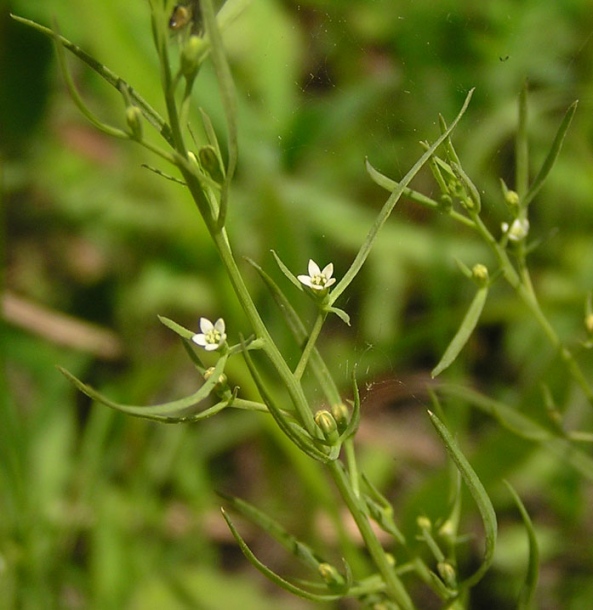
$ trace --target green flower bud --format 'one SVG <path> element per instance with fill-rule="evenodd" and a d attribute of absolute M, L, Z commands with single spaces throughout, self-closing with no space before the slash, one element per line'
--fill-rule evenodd
<path fill-rule="evenodd" d="M 431 531 L 432 527 L 432 523 L 431 523 L 430 519 L 424 516 L 419 516 L 416 520 L 417 525 L 421 530 L 426 531 Z"/>
<path fill-rule="evenodd" d="M 447 194 L 442 194 L 439 199 L 439 201 L 440 207 L 442 211 L 447 213 L 450 212 L 453 206 L 453 202 L 451 196 Z"/>
<path fill-rule="evenodd" d="M 318 567 L 319 574 L 325 583 L 330 586 L 340 586 L 344 584 L 344 579 L 335 567 L 328 563 L 320 563 Z"/>
<path fill-rule="evenodd" d="M 472 269 L 472 278 L 478 285 L 483 286 L 487 284 L 489 279 L 489 274 L 488 270 L 486 266 L 482 264 L 475 264 Z"/>
<path fill-rule="evenodd" d="M 456 572 L 454 568 L 450 563 L 446 562 L 439 562 L 437 565 L 437 570 L 444 583 L 451 589 L 457 589 L 457 581 Z"/>
<path fill-rule="evenodd" d="M 520 201 L 518 193 L 512 190 L 507 190 L 504 195 L 505 201 L 509 207 L 514 208 L 518 207 Z"/>
<path fill-rule="evenodd" d="M 326 410 L 320 410 L 315 414 L 314 421 L 321 431 L 326 440 L 332 442 L 336 442 L 338 438 L 338 430 L 336 421 L 331 413 Z"/>
<path fill-rule="evenodd" d="M 126 120 L 131 132 L 131 135 L 134 140 L 141 141 L 143 136 L 142 112 L 137 106 L 131 105 L 126 108 Z"/>
<path fill-rule="evenodd" d="M 201 166 L 210 176 L 214 181 L 220 184 L 224 181 L 224 173 L 221 167 L 220 161 L 213 146 L 208 145 L 200 148 L 199 153 L 198 153 Z"/>
<path fill-rule="evenodd" d="M 441 526 L 438 531 L 439 536 L 452 545 L 455 541 L 456 535 L 454 524 L 450 519 L 447 519 Z"/>
<path fill-rule="evenodd" d="M 200 60 L 206 43 L 199 36 L 193 35 L 188 39 L 183 48 L 181 55 L 181 72 L 186 77 L 194 77 L 201 64 Z"/>
<path fill-rule="evenodd" d="M 339 403 L 331 407 L 331 413 L 336 422 L 339 431 L 342 432 L 345 430 L 349 422 L 350 414 L 347 406 L 343 403 Z"/>

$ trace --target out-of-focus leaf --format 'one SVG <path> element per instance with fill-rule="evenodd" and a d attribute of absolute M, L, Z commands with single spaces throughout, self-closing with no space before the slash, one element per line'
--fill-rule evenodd
<path fill-rule="evenodd" d="M 432 370 L 431 375 L 434 378 L 449 366 L 457 357 L 467 342 L 478 322 L 488 294 L 488 287 L 484 286 L 479 288 L 457 332 L 436 367 Z"/>
<path fill-rule="evenodd" d="M 491 501 L 479 478 L 462 452 L 452 435 L 438 417 L 429 411 L 428 414 L 448 453 L 457 467 L 475 502 L 481 515 L 485 531 L 485 549 L 482 563 L 475 573 L 461 584 L 465 587 L 474 586 L 484 575 L 492 563 L 496 544 L 497 530 L 497 521 L 495 512 Z"/>

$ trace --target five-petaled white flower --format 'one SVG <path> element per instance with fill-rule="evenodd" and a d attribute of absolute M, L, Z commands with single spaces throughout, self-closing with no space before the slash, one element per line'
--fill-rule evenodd
<path fill-rule="evenodd" d="M 226 342 L 225 325 L 224 319 L 220 318 L 213 324 L 210 320 L 202 317 L 199 322 L 201 333 L 196 334 L 192 337 L 192 341 L 207 351 L 214 351 Z"/>
<path fill-rule="evenodd" d="M 502 223 L 501 227 L 504 234 L 507 234 L 509 239 L 512 241 L 520 241 L 524 239 L 528 234 L 530 226 L 529 221 L 525 218 L 521 219 L 517 218 L 513 222 L 509 227 L 509 223 Z"/>
<path fill-rule="evenodd" d="M 333 263 L 328 264 L 322 271 L 319 267 L 313 260 L 309 260 L 308 269 L 309 275 L 301 275 L 297 276 L 298 280 L 304 285 L 316 291 L 321 291 L 325 290 L 335 283 L 336 279 L 331 277 L 333 273 Z"/>

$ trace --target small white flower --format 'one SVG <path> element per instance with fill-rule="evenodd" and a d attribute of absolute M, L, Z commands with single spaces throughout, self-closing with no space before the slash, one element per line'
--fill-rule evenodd
<path fill-rule="evenodd" d="M 214 351 L 226 342 L 225 323 L 223 319 L 219 318 L 214 324 L 209 320 L 202 317 L 199 322 L 201 333 L 196 334 L 192 337 L 192 341 L 201 347 L 208 351 Z"/>
<path fill-rule="evenodd" d="M 331 277 L 333 273 L 333 263 L 328 264 L 322 271 L 319 267 L 313 260 L 309 260 L 308 269 L 309 275 L 301 275 L 297 276 L 298 280 L 304 285 L 316 291 L 322 291 L 328 288 L 335 283 L 336 279 Z"/>
<path fill-rule="evenodd" d="M 525 218 L 521 219 L 517 218 L 513 222 L 510 227 L 508 223 L 502 223 L 501 227 L 504 234 L 507 234 L 509 239 L 516 242 L 524 239 L 528 234 L 530 226 L 529 221 Z"/>

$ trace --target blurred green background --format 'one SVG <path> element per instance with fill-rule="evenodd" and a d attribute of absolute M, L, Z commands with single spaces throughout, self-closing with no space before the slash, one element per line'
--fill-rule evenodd
<path fill-rule="evenodd" d="M 223 525 L 213 488 L 250 499 L 318 549 L 340 560 L 321 508 L 334 499 L 319 470 L 295 454 L 264 417 L 233 411 L 193 426 L 165 426 L 125 417 L 89 403 L 54 368 L 57 363 L 122 403 L 143 404 L 182 396 L 196 389 L 195 373 L 178 341 L 156 318 L 158 313 L 196 330 L 199 316 L 224 317 L 232 340 L 249 331 L 187 192 L 141 167 L 145 163 L 169 172 L 139 147 L 110 140 L 86 123 L 67 96 L 49 41 L 9 19 L 9 11 L 49 25 L 56 16 L 61 33 L 111 68 L 163 113 L 147 1 L 10 0 L 0 4 L 0 169 L 4 248 L 0 446 L 0 607 L 29 609 L 272 608 L 308 608 L 312 604 L 278 598 L 238 553 Z M 472 86 L 475 98 L 453 138 L 466 169 L 482 192 L 486 222 L 494 231 L 506 217 L 498 180 L 513 186 L 517 96 L 528 79 L 532 176 L 543 160 L 566 107 L 577 98 L 580 106 L 556 167 L 532 209 L 532 236 L 542 241 L 530 258 L 536 287 L 552 322 L 569 345 L 580 346 L 585 297 L 593 283 L 593 12 L 587 0 L 400 1 L 396 0 L 256 0 L 225 34 L 239 97 L 240 164 L 231 199 L 229 230 L 238 257 L 250 256 L 282 283 L 269 249 L 274 249 L 295 273 L 305 273 L 308 259 L 334 263 L 338 277 L 347 269 L 386 196 L 365 174 L 364 158 L 393 179 L 401 177 L 423 151 L 418 142 L 438 137 L 438 113 L 451 121 Z M 339 304 L 352 315 L 351 329 L 336 320 L 327 325 L 321 347 L 347 396 L 349 372 L 357 364 L 364 397 L 360 444 L 365 472 L 394 500 L 396 514 L 412 539 L 415 515 L 439 516 L 446 505 L 447 468 L 441 449 L 425 418 L 426 381 L 461 319 L 474 291 L 455 265 L 456 256 L 468 265 L 494 262 L 474 236 L 446 219 L 402 200 L 358 279 Z M 474 608 L 513 608 L 525 563 L 524 533 L 501 478 L 511 479 L 537 523 L 544 560 L 537 608 L 583 609 L 593 602 L 589 467 L 578 470 L 543 447 L 518 439 L 457 401 L 445 413 L 500 511 L 501 531 L 496 566 L 475 593 Z M 492 291 L 480 329 L 445 379 L 467 384 L 540 419 L 542 379 L 577 428 L 591 428 L 590 410 L 515 297 L 502 285 Z M 70 64 L 81 95 L 104 120 L 123 126 L 122 98 L 72 57 Z M 255 299 L 279 343 L 294 363 L 298 354 L 257 276 L 242 262 Z M 224 130 L 214 76 L 207 68 L 198 81 L 192 121 L 204 107 L 220 131 Z M 282 573 L 303 576 L 290 558 L 247 528 L 256 553 Z M 468 565 L 478 557 L 480 529 L 469 501 L 466 527 L 477 535 L 476 549 L 467 548 Z M 229 373 L 247 396 L 254 392 L 244 370 L 238 365 Z M 416 190 L 437 195 L 436 185 L 425 171 L 414 182 Z M 294 293 L 295 306 L 311 317 L 305 298 Z M 580 354 L 587 375 L 593 371 L 591 354 Z"/>

